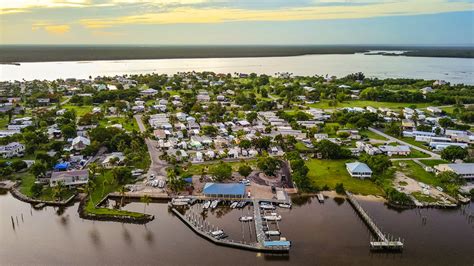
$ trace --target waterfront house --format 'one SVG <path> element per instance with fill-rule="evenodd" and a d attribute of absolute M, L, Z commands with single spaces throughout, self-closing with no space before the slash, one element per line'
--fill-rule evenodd
<path fill-rule="evenodd" d="M 369 166 L 364 163 L 358 162 L 354 162 L 352 163 L 346 163 L 346 168 L 351 177 L 354 177 L 362 179 L 369 178 L 372 176 L 372 171 L 369 167 Z"/>
<path fill-rule="evenodd" d="M 67 171 L 53 172 L 51 176 L 50 182 L 50 186 L 53 187 L 57 185 L 60 182 L 67 186 L 83 185 L 88 183 L 89 179 L 89 170 L 85 169 L 86 170 L 75 170 Z"/>
<path fill-rule="evenodd" d="M 457 174 L 462 178 L 466 179 L 468 181 L 474 181 L 474 163 L 461 163 L 459 164 L 440 164 L 434 167 L 437 172 L 438 173 L 446 171 L 451 171 Z"/>

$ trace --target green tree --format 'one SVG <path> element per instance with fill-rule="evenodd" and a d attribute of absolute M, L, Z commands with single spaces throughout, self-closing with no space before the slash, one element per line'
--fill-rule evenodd
<path fill-rule="evenodd" d="M 238 170 L 239 174 L 244 177 L 245 177 L 249 176 L 252 171 L 252 168 L 248 165 L 241 165 Z"/>
<path fill-rule="evenodd" d="M 258 168 L 263 171 L 266 175 L 270 176 L 274 176 L 277 170 L 279 169 L 280 165 L 280 161 L 277 159 L 273 157 L 267 156 L 260 156 L 262 157 L 258 158 L 257 165 Z"/>
<path fill-rule="evenodd" d="M 342 194 L 340 195 L 345 194 L 345 189 L 343 183 L 337 183 L 335 187 L 336 193 L 340 194 Z"/>
<path fill-rule="evenodd" d="M 212 168 L 210 172 L 213 177 L 214 177 L 216 181 L 221 182 L 225 180 L 230 178 L 232 175 L 232 167 L 228 164 L 222 161 L 221 162 Z"/>
<path fill-rule="evenodd" d="M 441 158 L 445 160 L 454 162 L 455 160 L 460 159 L 462 160 L 469 156 L 468 150 L 458 146 L 449 146 L 442 150 L 441 153 Z"/>
<path fill-rule="evenodd" d="M 257 118 L 258 116 L 256 112 L 250 112 L 246 114 L 246 120 L 251 123 L 253 124 L 253 123 Z"/>

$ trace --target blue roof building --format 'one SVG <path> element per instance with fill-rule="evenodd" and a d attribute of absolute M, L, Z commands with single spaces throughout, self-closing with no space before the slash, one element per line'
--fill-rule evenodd
<path fill-rule="evenodd" d="M 208 197 L 216 197 L 237 198 L 244 198 L 245 196 L 245 186 L 244 184 L 236 183 L 206 183 L 203 190 L 203 194 Z"/>
<path fill-rule="evenodd" d="M 64 162 L 62 163 L 58 163 L 54 166 L 54 170 L 59 171 L 65 171 L 69 168 L 69 164 L 68 162 Z"/>

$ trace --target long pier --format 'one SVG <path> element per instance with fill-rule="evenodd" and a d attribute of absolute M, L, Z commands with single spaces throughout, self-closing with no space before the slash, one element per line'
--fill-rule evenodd
<path fill-rule="evenodd" d="M 400 251 L 403 249 L 404 245 L 400 238 L 397 240 L 386 236 L 379 228 L 372 219 L 362 207 L 352 194 L 350 192 L 346 192 L 349 201 L 353 207 L 372 232 L 374 233 L 378 241 L 370 241 L 370 246 L 372 250 L 389 250 Z"/>

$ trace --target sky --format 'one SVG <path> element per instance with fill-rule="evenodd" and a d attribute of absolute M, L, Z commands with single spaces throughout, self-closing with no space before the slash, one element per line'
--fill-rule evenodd
<path fill-rule="evenodd" d="M 227 45 L 266 44 L 275 45 L 348 44 L 421 45 L 474 45 L 474 0 L 0 0 L 0 44 L 88 44 L 199 45 L 218 44 Z"/>

